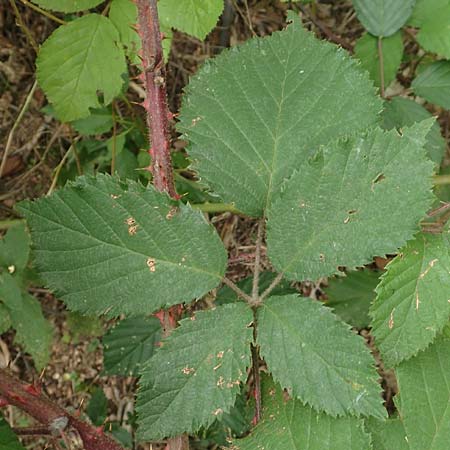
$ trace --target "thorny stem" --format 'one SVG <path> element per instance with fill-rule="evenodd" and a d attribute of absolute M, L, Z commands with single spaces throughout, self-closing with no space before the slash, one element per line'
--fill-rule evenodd
<path fill-rule="evenodd" d="M 259 350 L 257 344 L 251 344 L 252 362 L 252 367 L 254 386 L 255 405 L 255 409 L 254 426 L 261 420 L 261 384 L 259 366 Z M 254 335 L 254 341 L 256 341 L 256 316 L 254 322 L 254 327 L 253 331 Z"/>
<path fill-rule="evenodd" d="M 10 405 L 16 406 L 31 416 L 50 430 L 55 436 L 59 436 L 70 427 L 75 429 L 79 434 L 84 446 L 84 450 L 125 450 L 120 445 L 97 428 L 82 421 L 45 397 L 35 386 L 26 384 L 10 376 L 5 369 L 0 369 L 0 402 L 3 406 Z"/>
<path fill-rule="evenodd" d="M 384 66 L 383 45 L 382 38 L 380 35 L 378 38 L 377 45 L 379 62 L 380 80 L 380 94 L 383 99 L 385 96 L 385 85 L 384 70 Z"/>

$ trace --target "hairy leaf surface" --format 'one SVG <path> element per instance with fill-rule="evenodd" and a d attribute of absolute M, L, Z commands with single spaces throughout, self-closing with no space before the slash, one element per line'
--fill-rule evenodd
<path fill-rule="evenodd" d="M 431 103 L 434 103 L 447 109 L 450 109 L 450 61 L 445 61 L 443 60 L 432 63 L 427 67 L 413 80 L 412 87 L 415 93 Z"/>
<path fill-rule="evenodd" d="M 148 363 L 143 372 L 141 380 L 141 388 L 138 394 L 137 410 L 140 418 L 139 435 L 141 440 L 153 440 L 188 432 L 195 432 L 202 426 L 208 426 L 224 412 L 228 412 L 233 404 L 240 389 L 240 384 L 246 380 L 246 369 L 250 363 L 250 343 L 252 339 L 252 332 L 249 326 L 253 319 L 251 310 L 246 304 L 235 303 L 212 310 L 198 312 L 194 317 L 182 320 L 181 325 L 172 332 Z"/>
<path fill-rule="evenodd" d="M 280 190 L 281 183 L 319 146 L 336 137 L 361 130 L 376 122 L 381 106 L 368 77 L 344 51 L 326 42 L 317 40 L 312 34 L 304 30 L 296 17 L 289 15 L 295 21 L 284 31 L 273 33 L 270 37 L 253 39 L 241 46 L 221 53 L 217 58 L 206 62 L 201 70 L 191 80 L 181 112 L 178 128 L 190 143 L 188 151 L 199 174 L 225 202 L 234 203 L 239 210 L 251 216 L 262 216 L 274 193 Z"/>
<path fill-rule="evenodd" d="M 0 266 L 7 268 L 10 273 L 15 273 L 18 271 L 23 271 L 26 267 L 29 259 L 30 247 L 30 237 L 23 224 L 10 228 L 4 237 L 0 239 Z"/>
<path fill-rule="evenodd" d="M 157 347 L 157 345 L 161 339 L 161 326 L 159 321 L 156 317 L 142 318 L 138 317 L 123 320 L 120 322 L 105 335 L 103 339 L 104 349 L 104 365 L 105 373 L 109 375 L 138 376 L 143 364 L 150 359 Z"/>
<path fill-rule="evenodd" d="M 358 18 L 367 30 L 372 34 L 376 36 L 386 37 L 391 35 L 401 28 L 405 24 L 412 12 L 415 4 L 415 0 L 353 0 L 353 4 Z"/>
<path fill-rule="evenodd" d="M 405 429 L 402 422 L 399 418 L 389 419 L 385 421 L 379 421 L 375 419 L 365 420 L 366 430 L 370 432 L 372 439 L 373 450 L 410 450 L 408 443 Z"/>
<path fill-rule="evenodd" d="M 273 450 L 371 450 L 370 437 L 364 432 L 362 420 L 352 417 L 334 418 L 322 413 L 318 413 L 308 406 L 302 404 L 299 400 L 286 399 L 282 389 L 267 377 L 263 381 L 262 397 L 263 405 L 263 416 L 262 420 L 251 433 L 248 437 L 234 442 L 233 450 L 254 450 L 258 449 Z"/>
<path fill-rule="evenodd" d="M 104 103 L 107 104 L 120 92 L 123 82 L 121 75 L 126 72 L 125 56 L 122 48 L 118 43 L 120 39 L 118 31 L 107 17 L 96 14 L 89 14 L 57 28 L 41 47 L 36 63 L 38 81 L 54 107 L 58 118 L 63 121 L 75 120 L 89 115 L 89 108 L 96 108 L 100 107 L 98 91 L 103 93 Z"/>
<path fill-rule="evenodd" d="M 338 272 L 338 266 L 345 266 L 351 269 L 370 262 L 373 257 L 396 252 L 417 231 L 419 222 L 432 202 L 431 187 L 432 163 L 426 159 L 423 145 L 432 123 L 425 121 L 402 131 L 404 136 L 399 136 L 396 131 L 385 132 L 379 129 L 373 130 L 364 135 L 336 141 L 324 148 L 313 161 L 308 161 L 286 182 L 284 191 L 268 211 L 267 236 L 268 254 L 274 266 L 288 278 L 293 280 L 318 279 Z"/>
<path fill-rule="evenodd" d="M 137 315 L 153 312 L 163 307 L 187 301 L 203 295 L 218 284 L 223 276 L 226 264 L 226 252 L 215 230 L 205 220 L 202 214 L 180 203 L 172 202 L 165 194 L 157 193 L 151 185 L 147 188 L 131 181 L 126 185 L 106 175 L 100 175 L 96 178 L 83 177 L 52 195 L 33 202 L 22 202 L 17 208 L 27 219 L 31 228 L 35 259 L 41 275 L 49 287 L 55 290 L 70 309 L 86 313 L 117 315 L 125 313 Z"/>
<path fill-rule="evenodd" d="M 415 357 L 400 364 L 396 370 L 396 375 L 399 387 L 400 397 L 397 405 L 405 427 L 409 445 L 409 450 L 448 450 L 450 431 L 450 340 L 446 338 L 440 338 L 425 351 L 420 353 Z"/>
<path fill-rule="evenodd" d="M 296 397 L 320 411 L 324 411 L 334 416 L 349 414 L 372 416 L 383 418 L 385 414 L 380 393 L 380 387 L 377 382 L 378 377 L 371 355 L 362 338 L 351 331 L 350 327 L 342 322 L 327 308 L 316 301 L 294 295 L 270 297 L 258 311 L 258 342 L 261 347 L 260 351 L 267 363 L 269 371 L 273 374 L 274 379 Z"/>
<path fill-rule="evenodd" d="M 94 7 L 105 1 L 103 0 L 32 0 L 32 3 L 34 3 L 45 9 L 62 12 L 68 13 L 72 12 L 76 12 L 86 10 Z"/>
<path fill-rule="evenodd" d="M 372 330 L 383 359 L 388 366 L 393 366 L 408 358 L 427 347 L 447 323 L 450 315 L 450 259 L 448 242 L 441 235 L 419 234 L 415 240 L 410 242 L 406 246 L 394 260 L 387 265 L 387 271 L 382 277 L 381 282 L 377 289 L 377 297 L 371 308 L 370 313 L 373 319 Z"/>

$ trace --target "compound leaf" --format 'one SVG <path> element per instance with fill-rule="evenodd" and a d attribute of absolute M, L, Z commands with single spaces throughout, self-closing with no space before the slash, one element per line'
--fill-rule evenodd
<path fill-rule="evenodd" d="M 396 370 L 396 375 L 400 392 L 399 399 L 396 403 L 405 428 L 410 450 L 448 450 L 450 430 L 450 340 L 441 337 L 425 351 L 420 353 L 415 357 L 400 364 Z"/>
<path fill-rule="evenodd" d="M 358 18 L 367 30 L 372 34 L 376 36 L 386 37 L 392 35 L 404 25 L 410 16 L 413 10 L 415 4 L 415 0 L 353 0 L 353 4 Z"/>
<path fill-rule="evenodd" d="M 449 295 L 450 291 L 450 259 L 448 243 L 441 235 L 419 234 L 415 240 L 410 242 L 393 261 L 389 263 L 377 289 L 377 297 L 371 308 L 370 313 L 373 319 L 372 330 L 383 359 L 388 366 L 393 366 L 408 358 L 427 347 L 444 327 L 448 321 L 450 313 Z"/>
<path fill-rule="evenodd" d="M 158 11 L 161 24 L 168 29 L 174 28 L 203 40 L 215 26 L 224 8 L 224 0 L 160 0 L 158 3 Z"/>
<path fill-rule="evenodd" d="M 334 418 L 322 413 L 318 413 L 308 406 L 302 404 L 299 400 L 286 399 L 282 389 L 268 378 L 264 378 L 262 386 L 263 414 L 262 420 L 251 433 L 248 437 L 234 442 L 233 450 L 253 450 L 257 449 L 276 450 L 371 450 L 370 437 L 364 431 L 362 422 L 359 418 L 350 417 Z"/>
<path fill-rule="evenodd" d="M 288 15 L 294 22 L 283 31 L 274 33 L 270 37 L 253 39 L 238 48 L 222 52 L 220 56 L 205 63 L 202 69 L 191 79 L 181 112 L 178 128 L 190 143 L 188 151 L 199 174 L 226 203 L 235 203 L 237 208 L 248 215 L 260 216 L 271 202 L 273 193 L 279 191 L 281 183 L 319 146 L 338 136 L 364 129 L 377 121 L 377 115 L 381 108 L 368 77 L 344 51 L 329 43 L 317 39 L 304 29 L 296 16 Z"/>
<path fill-rule="evenodd" d="M 140 417 L 140 425 L 138 431 L 141 440 L 152 440 L 187 432 L 197 431 L 201 426 L 208 426 L 221 414 L 230 410 L 240 390 L 240 384 L 246 380 L 246 369 L 250 363 L 250 343 L 252 339 L 252 332 L 249 326 L 253 319 L 251 309 L 244 303 L 234 303 L 211 310 L 198 312 L 194 317 L 182 320 L 181 325 L 172 332 L 148 363 L 143 372 L 141 380 L 141 388 L 138 394 L 137 410 Z"/>
<path fill-rule="evenodd" d="M 22 446 L 14 432 L 11 429 L 8 423 L 0 416 L 0 450 L 25 450 L 25 447 Z"/>
<path fill-rule="evenodd" d="M 89 115 L 89 108 L 99 108 L 100 104 L 97 92 L 102 90 L 105 104 L 109 103 L 120 92 L 123 82 L 121 75 L 126 71 L 125 57 L 122 47 L 117 44 L 120 42 L 119 33 L 109 19 L 101 15 L 95 14 L 89 14 L 57 28 L 41 47 L 36 63 L 38 81 L 54 107 L 58 118 L 64 121 L 75 120 Z"/>
<path fill-rule="evenodd" d="M 423 146 L 432 121 L 425 121 L 404 130 L 402 137 L 395 131 L 385 132 L 380 129 L 371 130 L 365 135 L 338 140 L 324 148 L 314 161 L 305 161 L 304 166 L 289 179 L 282 194 L 268 211 L 267 236 L 268 254 L 274 266 L 288 278 L 293 280 L 318 279 L 338 272 L 338 266 L 346 266 L 351 269 L 370 262 L 373 256 L 382 256 L 389 253 L 394 253 L 412 237 L 433 199 L 430 191 L 433 164 L 427 160 Z"/>
<path fill-rule="evenodd" d="M 258 341 L 261 353 L 267 363 L 269 370 L 275 379 L 295 397 L 299 398 L 319 411 L 324 411 L 334 416 L 349 414 L 372 416 L 383 418 L 385 413 L 372 357 L 362 338 L 351 331 L 350 327 L 342 322 L 327 308 L 316 301 L 294 295 L 271 297 L 263 304 L 258 313 Z"/>
<path fill-rule="evenodd" d="M 161 339 L 161 326 L 159 320 L 154 317 L 145 318 L 137 317 L 123 320 L 120 322 L 105 335 L 103 339 L 104 351 L 104 365 L 105 373 L 109 375 L 138 376 L 143 364 L 150 359 L 156 349 L 157 345 Z"/>
<path fill-rule="evenodd" d="M 450 61 L 438 61 L 431 64 L 427 67 L 413 80 L 412 87 L 415 93 L 431 103 L 434 103 L 450 110 Z"/>
<path fill-rule="evenodd" d="M 431 113 L 421 105 L 412 99 L 398 96 L 386 102 L 382 115 L 382 128 L 389 130 L 395 128 L 400 130 L 405 127 L 424 120 L 433 117 Z M 438 165 L 440 164 L 444 155 L 446 148 L 446 143 L 441 133 L 441 130 L 438 122 L 435 122 L 428 134 L 426 140 L 425 148 L 430 159 Z"/>
<path fill-rule="evenodd" d="M 104 0 L 32 0 L 32 2 L 36 4 L 45 9 L 62 12 L 68 13 L 81 11 L 93 8 L 99 4 L 104 2 Z"/>
<path fill-rule="evenodd" d="M 191 300 L 206 293 L 220 282 L 226 266 L 226 252 L 215 230 L 207 223 L 202 214 L 180 203 L 173 202 L 164 194 L 159 193 L 150 186 L 146 188 L 132 181 L 124 184 L 106 175 L 98 175 L 97 178 L 83 177 L 52 195 L 33 202 L 21 202 L 17 208 L 27 219 L 31 229 L 37 265 L 42 277 L 50 288 L 54 289 L 70 308 L 89 315 L 107 313 L 111 316 L 125 313 L 139 315 L 153 312 L 163 307 Z"/>

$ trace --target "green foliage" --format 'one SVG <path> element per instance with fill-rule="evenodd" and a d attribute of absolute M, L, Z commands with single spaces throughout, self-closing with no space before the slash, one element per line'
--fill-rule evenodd
<path fill-rule="evenodd" d="M 294 280 L 312 280 L 337 273 L 340 265 L 351 269 L 370 262 L 373 257 L 396 252 L 417 230 L 419 221 L 431 204 L 431 177 L 433 166 L 426 158 L 423 146 L 432 123 L 428 121 L 404 130 L 401 137 L 395 131 L 387 132 L 376 129 L 365 134 L 336 141 L 323 148 L 314 161 L 303 161 L 303 166 L 284 184 L 284 191 L 268 211 L 267 236 L 268 255 L 276 269 L 285 274 L 286 278 Z"/>
<path fill-rule="evenodd" d="M 425 351 L 420 353 L 415 357 L 399 365 L 395 372 L 399 386 L 399 397 L 397 404 L 404 425 L 409 446 L 409 450 L 447 450 L 450 433 L 450 411 L 448 407 L 450 400 L 450 341 L 446 338 L 440 338 Z"/>
<path fill-rule="evenodd" d="M 261 347 L 260 351 L 276 381 L 289 392 L 317 410 L 326 412 L 334 416 L 349 413 L 360 415 L 372 415 L 383 419 L 385 415 L 373 360 L 361 337 L 356 335 L 328 309 L 314 301 L 294 295 L 268 298 L 258 312 L 258 342 Z"/>
<path fill-rule="evenodd" d="M 384 421 L 379 421 L 375 419 L 370 419 L 365 422 L 366 428 L 371 433 L 373 450 L 410 450 L 407 439 L 405 430 L 402 422 L 398 417 Z"/>
<path fill-rule="evenodd" d="M 94 425 L 99 426 L 103 425 L 106 419 L 108 410 L 108 401 L 105 395 L 103 389 L 96 387 L 93 391 L 89 402 L 86 409 L 86 413 Z"/>
<path fill-rule="evenodd" d="M 410 98 L 402 97 L 395 97 L 386 102 L 382 115 L 382 127 L 388 130 L 395 128 L 401 131 L 403 128 L 427 119 L 433 117 L 425 108 Z M 440 164 L 444 155 L 446 148 L 446 143 L 441 133 L 439 124 L 436 121 L 433 125 L 426 138 L 425 148 L 430 159 L 438 165 Z"/>
<path fill-rule="evenodd" d="M 97 178 L 85 177 L 48 197 L 32 202 L 21 202 L 17 208 L 27 218 L 32 230 L 36 262 L 46 283 L 55 290 L 71 309 L 88 314 L 106 314 L 113 316 L 121 313 L 138 314 L 153 312 L 161 308 L 201 296 L 219 284 L 225 270 L 226 256 L 223 246 L 213 228 L 208 225 L 201 214 L 180 203 L 170 201 L 166 195 L 157 192 L 151 187 L 146 188 L 134 182 L 119 183 L 116 179 L 101 174 Z M 170 290 L 167 289 L 167 280 L 171 280 Z M 53 239 L 47 239 L 50 232 Z"/>
<path fill-rule="evenodd" d="M 70 333 L 74 341 L 77 342 L 82 338 L 97 337 L 103 335 L 103 327 L 102 322 L 100 318 L 96 316 L 86 316 L 76 312 L 68 312 L 67 319 L 66 323 Z"/>
<path fill-rule="evenodd" d="M 328 299 L 325 303 L 328 307 L 332 308 L 335 314 L 345 322 L 356 328 L 365 328 L 370 324 L 370 319 L 368 314 L 370 304 L 375 297 L 375 289 L 379 281 L 379 273 L 371 270 L 363 270 L 361 271 L 352 271 L 347 273 L 345 277 L 336 277 L 329 279 L 327 288 L 325 289 Z"/>
<path fill-rule="evenodd" d="M 450 313 L 449 293 L 450 289 L 450 260 L 448 240 L 441 235 L 419 234 L 415 240 L 410 242 L 388 266 L 377 289 L 377 297 L 371 309 L 370 313 L 373 319 L 372 330 L 384 361 L 389 366 L 393 366 L 423 350 L 430 344 L 447 323 Z"/>
<path fill-rule="evenodd" d="M 109 375 L 138 376 L 142 365 L 151 358 L 161 338 L 161 328 L 159 320 L 154 317 L 146 318 L 137 317 L 124 320 L 120 322 L 105 335 L 103 339 L 104 349 L 104 365 L 105 373 Z"/>
<path fill-rule="evenodd" d="M 11 429 L 5 420 L 0 416 L 0 450 L 25 450 L 25 447 L 22 446 L 15 434 Z"/>
<path fill-rule="evenodd" d="M 197 431 L 202 425 L 207 426 L 223 413 L 229 411 L 240 389 L 240 384 L 246 381 L 246 370 L 250 363 L 250 343 L 252 339 L 252 332 L 248 326 L 252 321 L 251 311 L 245 304 L 235 303 L 211 310 L 198 312 L 194 317 L 182 320 L 180 326 L 173 331 L 144 368 L 141 380 L 141 388 L 138 394 L 137 410 L 140 417 L 138 433 L 141 439 L 153 440 L 175 435 L 180 433 Z"/>
<path fill-rule="evenodd" d="M 372 80 L 374 80 L 376 86 L 381 87 L 380 61 L 378 47 L 378 39 L 367 32 L 357 40 L 354 48 L 355 56 L 361 61 L 362 65 L 369 73 Z M 381 49 L 383 58 L 384 86 L 387 87 L 394 79 L 401 62 L 403 53 L 403 43 L 401 33 L 397 32 L 389 37 L 381 39 Z"/>
<path fill-rule="evenodd" d="M 376 36 L 387 37 L 393 34 L 401 28 L 406 23 L 414 8 L 415 0 L 353 0 L 353 4 L 358 18 L 367 30 L 372 34 Z"/>
<path fill-rule="evenodd" d="M 447 109 L 450 109 L 450 61 L 438 61 L 431 64 L 422 71 L 414 80 L 412 84 L 412 87 L 415 93 L 428 101 L 428 102 L 437 104 Z"/>
<path fill-rule="evenodd" d="M 265 38 L 256 38 L 231 51 L 225 51 L 215 59 L 207 62 L 191 80 L 181 112 L 178 128 L 189 142 L 188 151 L 199 174 L 226 203 L 234 203 L 238 209 L 249 215 L 260 216 L 271 203 L 273 195 L 280 190 L 280 184 L 295 170 L 302 166 L 305 160 L 318 146 L 338 137 L 362 130 L 374 123 L 381 106 L 368 79 L 343 50 L 317 39 L 303 29 L 297 18 L 291 14 L 290 18 L 294 21 L 287 29 Z"/>
<path fill-rule="evenodd" d="M 62 121 L 69 121 L 89 116 L 89 108 L 96 108 L 101 107 L 97 91 L 103 92 L 103 103 L 108 104 L 120 92 L 123 83 L 122 74 L 126 71 L 125 58 L 122 48 L 117 45 L 119 35 L 117 30 L 108 18 L 97 14 L 88 14 L 56 29 L 41 47 L 36 63 L 37 67 L 37 76 L 39 83 L 53 105 L 57 115 Z"/>
<path fill-rule="evenodd" d="M 73 127 L 79 134 L 86 136 L 105 133 L 111 130 L 114 124 L 112 118 L 112 112 L 110 108 L 104 107 L 106 108 L 102 108 L 90 110 L 90 114 L 88 117 L 71 122 Z"/>
<path fill-rule="evenodd" d="M 80 11 L 87 10 L 96 6 L 105 1 L 103 0 L 32 0 L 33 3 L 35 3 L 41 7 L 50 10 L 63 12 L 67 13 Z"/>
<path fill-rule="evenodd" d="M 257 449 L 276 450 L 370 450 L 371 448 L 369 435 L 364 431 L 362 421 L 354 417 L 333 418 L 322 413 L 318 413 L 309 407 L 304 405 L 300 401 L 291 399 L 287 400 L 282 390 L 269 379 L 265 378 L 263 384 L 263 419 L 246 439 L 237 440 L 232 448 L 236 450 L 253 450 Z"/>

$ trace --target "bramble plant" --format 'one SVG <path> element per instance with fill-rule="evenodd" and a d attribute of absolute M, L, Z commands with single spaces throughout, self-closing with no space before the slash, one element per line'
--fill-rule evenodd
<path fill-rule="evenodd" d="M 355 11 L 369 33 L 355 45 L 357 58 L 305 30 L 297 14 L 288 11 L 288 27 L 267 37 L 255 37 L 205 63 L 187 85 L 176 128 L 187 142 L 191 167 L 221 201 L 256 222 L 253 276 L 236 284 L 227 277 L 227 251 L 207 216 L 175 193 L 170 166 L 164 73 L 155 25 L 155 2 L 137 1 L 154 185 L 102 173 L 82 177 L 38 200 L 18 203 L 17 208 L 31 230 L 34 266 L 45 283 L 71 311 L 92 316 L 125 317 L 104 338 L 105 374 L 140 377 L 137 396 L 138 441 L 159 441 L 185 434 L 195 435 L 226 420 L 235 420 L 224 444 L 235 450 L 446 450 L 450 435 L 450 341 L 447 327 L 450 313 L 450 256 L 448 226 L 434 227 L 432 234 L 422 221 L 436 204 L 433 176 L 446 148 L 438 126 L 427 110 L 410 99 L 395 97 L 385 105 L 389 82 L 394 79 L 384 49 L 402 48 L 400 28 L 410 20 L 422 26 L 420 42 L 434 50 L 427 31 L 431 17 L 421 12 L 425 2 L 396 1 L 385 17 L 380 16 L 384 1 L 354 0 Z M 38 78 L 61 121 L 77 120 L 92 113 L 89 109 L 106 105 L 121 91 L 126 54 L 134 59 L 139 46 L 137 35 L 115 22 L 115 7 L 134 8 L 131 2 L 112 0 L 109 18 L 91 13 L 57 29 L 43 46 L 38 59 Z M 400 392 L 395 397 L 397 412 L 388 417 L 376 364 L 394 369 Z M 172 331 L 160 326 L 176 319 L 173 307 L 197 301 L 219 287 L 213 307 L 183 317 Z M 331 277 L 327 303 L 300 296 L 292 284 Z M 180 15 L 161 14 L 163 24 L 203 37 L 213 25 L 186 25 Z M 376 257 L 394 256 L 379 281 L 377 272 L 360 270 Z M 100 1 L 65 1 L 67 13 L 96 6 Z M 375 348 L 351 329 L 370 327 Z M 425 71 L 412 83 L 418 94 L 424 89 Z M 261 263 L 264 244 L 272 272 L 264 271 Z M 249 420 L 246 390 L 250 386 L 254 402 Z M 55 48 L 73 42 L 65 50 L 66 66 Z M 176 8 L 171 1 L 161 0 L 160 8 Z M 42 7 L 57 7 L 49 0 L 36 1 Z M 221 7 L 202 16 L 212 15 L 214 24 Z M 15 404 L 0 388 L 0 398 Z M 379 60 L 364 60 L 373 51 Z"/>

